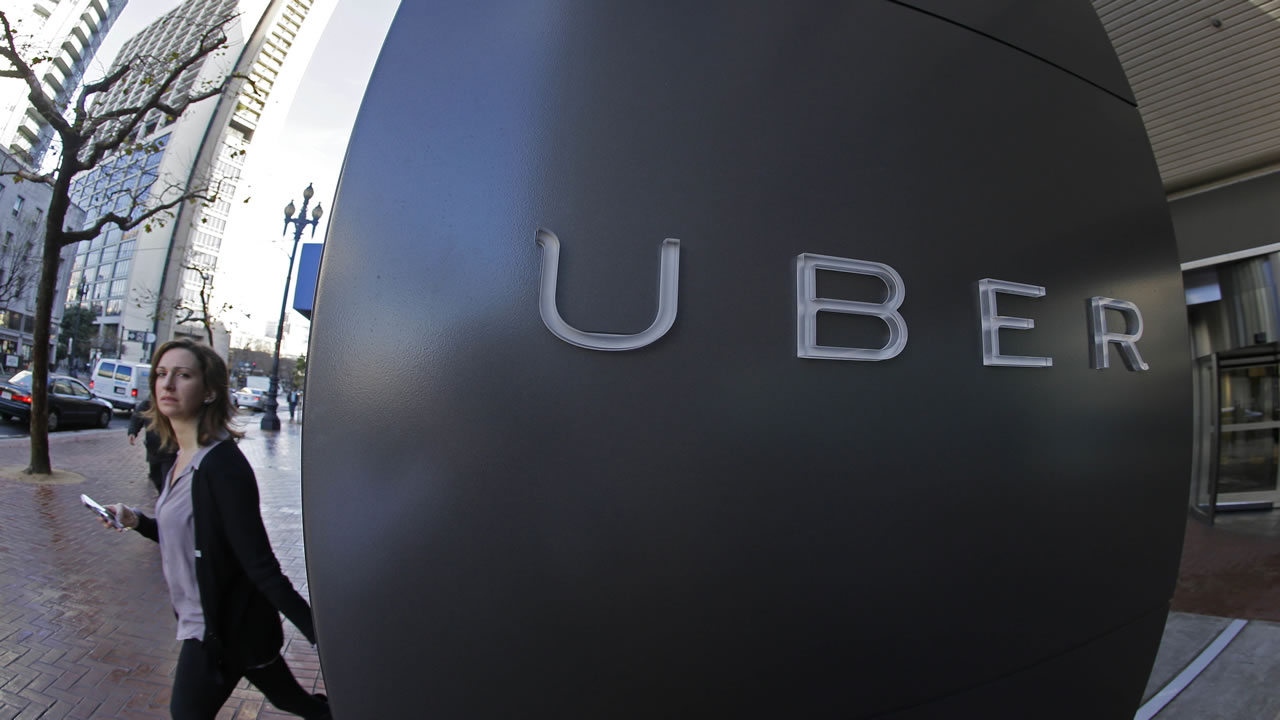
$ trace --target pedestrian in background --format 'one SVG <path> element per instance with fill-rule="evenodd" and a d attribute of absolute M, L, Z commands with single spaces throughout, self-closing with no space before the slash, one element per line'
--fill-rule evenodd
<path fill-rule="evenodd" d="M 296 389 L 291 389 L 288 394 L 287 397 L 289 409 L 290 420 L 293 422 L 298 401 L 298 393 Z"/>
<path fill-rule="evenodd" d="M 129 423 L 127 431 L 130 444 L 135 446 L 137 437 L 145 426 L 144 443 L 149 470 L 148 477 L 158 493 L 161 492 L 165 470 L 172 465 L 176 457 L 176 453 L 171 450 L 163 449 L 160 437 L 147 423 L 143 414 L 151 408 L 151 397 L 149 396 L 136 406 Z"/>
<path fill-rule="evenodd" d="M 150 382 L 153 406 L 144 414 L 165 445 L 178 447 L 177 459 L 165 475 L 154 519 L 120 503 L 108 508 L 121 525 L 159 543 L 163 570 L 177 619 L 177 639 L 182 642 L 170 702 L 172 717 L 178 720 L 212 720 L 243 677 L 261 690 L 276 708 L 313 720 L 331 719 L 326 697 L 307 693 L 297 682 L 280 653 L 283 643 L 281 612 L 314 644 L 315 640 L 311 609 L 280 569 L 262 522 L 255 474 L 235 442 L 242 434 L 231 429 L 232 410 L 225 363 L 212 349 L 189 340 L 173 340 L 162 345 L 155 354 Z"/>

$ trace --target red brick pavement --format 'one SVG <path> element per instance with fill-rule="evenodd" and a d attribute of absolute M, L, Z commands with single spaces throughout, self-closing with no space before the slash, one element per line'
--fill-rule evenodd
<path fill-rule="evenodd" d="M 1279 510 L 1268 513 L 1225 515 L 1212 527 L 1193 519 L 1188 519 L 1178 582 L 1171 607 L 1177 611 L 1244 619 L 1280 622 L 1280 538 L 1275 515 Z"/>
<path fill-rule="evenodd" d="M 78 501 L 82 492 L 104 503 L 123 502 L 151 511 L 155 494 L 148 482 L 141 444 L 130 446 L 124 432 L 113 430 L 53 435 L 51 453 L 54 467 L 84 475 L 85 483 L 35 486 L 0 478 L 0 720 L 52 720 L 66 718 L 167 718 L 170 688 L 179 646 L 174 637 L 176 628 L 155 544 L 132 534 L 107 532 Z M 305 597 L 307 592 L 300 509 L 300 425 L 285 424 L 279 435 L 262 434 L 246 415 L 247 436 L 240 445 L 257 472 L 264 520 L 281 566 Z M 323 692 L 318 655 L 287 620 L 285 656 L 304 688 Z M 218 720 L 281 720 L 290 717 L 273 709 L 258 692 L 243 682 L 218 716 Z M 29 449 L 25 439 L 0 440 L 0 466 L 26 464 Z"/>

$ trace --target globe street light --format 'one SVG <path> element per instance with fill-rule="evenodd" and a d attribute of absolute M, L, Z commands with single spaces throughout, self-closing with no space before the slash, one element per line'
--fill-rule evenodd
<path fill-rule="evenodd" d="M 285 208 L 285 225 L 283 234 L 287 234 L 291 223 L 294 227 L 294 237 L 276 336 L 269 387 L 260 427 L 264 430 L 279 431 L 281 423 L 277 415 L 277 397 L 279 386 L 278 374 L 279 370 L 279 357 L 293 265 L 297 249 L 303 230 L 310 224 L 313 238 L 319 220 L 323 212 L 319 202 L 312 212 L 310 220 L 306 218 L 308 202 L 315 193 L 310 183 L 303 193 L 304 204 L 295 219 L 295 206 L 292 200 Z"/>

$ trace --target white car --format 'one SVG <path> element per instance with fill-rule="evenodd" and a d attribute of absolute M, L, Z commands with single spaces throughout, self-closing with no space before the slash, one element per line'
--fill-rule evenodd
<path fill-rule="evenodd" d="M 250 388 L 245 387 L 232 395 L 233 404 L 238 408 L 247 408 L 260 411 L 264 409 L 265 402 L 265 398 L 267 394 L 266 390 Z"/>

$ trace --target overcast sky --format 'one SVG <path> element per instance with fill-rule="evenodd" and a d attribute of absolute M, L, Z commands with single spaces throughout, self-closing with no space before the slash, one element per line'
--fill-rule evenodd
<path fill-rule="evenodd" d="M 302 190 L 311 182 L 325 211 L 316 240 L 322 239 L 351 129 L 377 55 L 398 4 L 398 0 L 316 0 L 274 87 L 248 155 L 242 183 L 237 191 L 235 215 L 228 227 L 219 268 L 225 272 L 215 288 L 220 302 L 229 302 L 252 317 L 247 320 L 237 312 L 227 319 L 260 336 L 279 316 L 292 238 L 282 237 L 284 208 L 292 199 L 300 208 Z M 125 41 L 181 2 L 177 0 L 130 0 L 101 46 L 93 66 L 104 69 Z M 283 354 L 305 353 L 306 322 L 290 309 L 292 336 L 286 339 Z M 245 10 L 265 7 L 265 0 L 244 0 Z"/>

